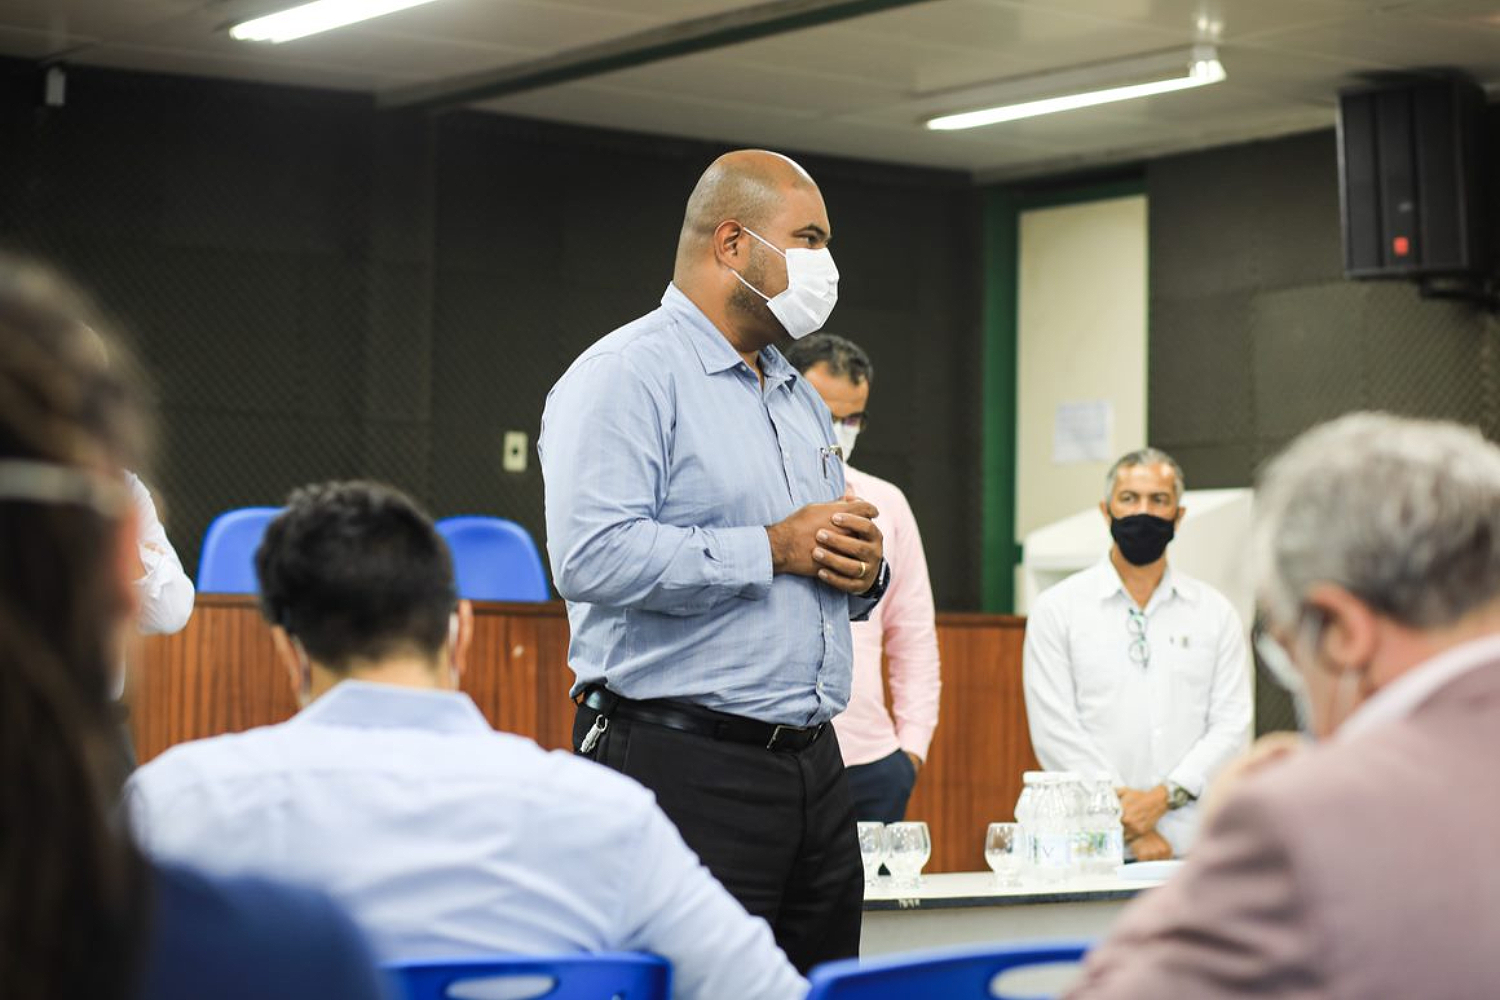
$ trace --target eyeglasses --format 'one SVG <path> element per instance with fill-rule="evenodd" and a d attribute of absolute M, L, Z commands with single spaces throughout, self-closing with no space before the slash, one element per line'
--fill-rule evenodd
<path fill-rule="evenodd" d="M 868 424 L 868 418 L 865 414 L 861 413 L 841 418 L 836 417 L 832 419 L 835 426 L 843 426 L 848 428 L 857 432 L 863 432 Z"/>
<path fill-rule="evenodd" d="M 1127 621 L 1127 631 L 1131 637 L 1128 649 L 1130 660 L 1145 669 L 1149 664 L 1150 656 L 1150 647 L 1146 636 L 1147 618 L 1141 611 L 1131 607 Z"/>

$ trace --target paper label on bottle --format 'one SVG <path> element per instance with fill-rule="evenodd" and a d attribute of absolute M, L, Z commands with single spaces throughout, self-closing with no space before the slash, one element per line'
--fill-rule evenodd
<path fill-rule="evenodd" d="M 1068 868 L 1071 864 L 1071 838 L 1069 834 L 1039 834 L 1032 834 L 1031 840 L 1033 865 L 1043 868 Z"/>

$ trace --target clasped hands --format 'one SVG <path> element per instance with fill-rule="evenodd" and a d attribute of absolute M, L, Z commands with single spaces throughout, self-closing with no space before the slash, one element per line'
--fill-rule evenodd
<path fill-rule="evenodd" d="M 879 514 L 874 505 L 848 492 L 842 500 L 806 505 L 782 521 L 766 528 L 772 555 L 773 572 L 815 577 L 833 588 L 852 594 L 863 594 L 875 584 L 883 556 L 883 536 L 873 521 Z"/>
<path fill-rule="evenodd" d="M 1163 784 L 1146 790 L 1122 788 L 1115 789 L 1121 801 L 1124 837 L 1138 861 L 1166 860 L 1173 856 L 1172 846 L 1154 828 L 1168 808 L 1168 792 Z"/>

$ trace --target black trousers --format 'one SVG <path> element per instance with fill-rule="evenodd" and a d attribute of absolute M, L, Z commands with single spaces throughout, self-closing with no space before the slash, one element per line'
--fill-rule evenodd
<path fill-rule="evenodd" d="M 830 725 L 814 743 L 798 752 L 769 751 L 760 746 L 724 741 L 616 717 L 588 756 L 654 790 L 658 803 L 708 869 L 751 914 L 765 919 L 790 962 L 804 974 L 818 963 L 858 956 L 863 902 L 863 876 L 853 810 L 837 740 Z M 573 745 L 576 750 L 598 713 L 582 705 L 575 720 Z"/>
<path fill-rule="evenodd" d="M 888 756 L 867 764 L 850 766 L 846 771 L 857 820 L 889 823 L 902 822 L 916 778 L 916 768 L 904 751 L 899 749 Z"/>

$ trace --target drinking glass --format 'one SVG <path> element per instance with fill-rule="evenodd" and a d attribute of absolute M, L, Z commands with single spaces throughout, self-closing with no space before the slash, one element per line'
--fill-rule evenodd
<path fill-rule="evenodd" d="M 897 885 L 908 888 L 921 885 L 920 873 L 931 855 L 931 842 L 927 823 L 918 821 L 893 823 L 886 826 L 886 838 L 888 854 L 886 862 Z"/>
<path fill-rule="evenodd" d="M 881 865 L 887 860 L 888 850 L 886 842 L 886 831 L 885 824 L 878 822 L 859 822 L 857 826 L 859 843 L 866 885 L 875 885 Z"/>
<path fill-rule="evenodd" d="M 1019 823 L 1010 822 L 997 822 L 988 825 L 984 850 L 986 862 L 995 874 L 997 884 L 1006 887 L 1015 886 L 1020 883 L 1023 864 L 1022 852 L 1024 841 Z"/>

